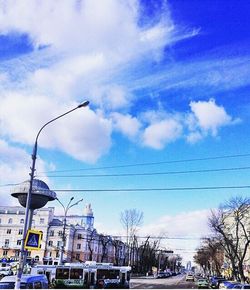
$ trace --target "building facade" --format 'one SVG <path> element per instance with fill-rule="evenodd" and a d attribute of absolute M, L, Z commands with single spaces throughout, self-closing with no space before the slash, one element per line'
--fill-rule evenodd
<path fill-rule="evenodd" d="M 57 265 L 59 262 L 63 241 L 63 231 L 65 239 L 63 258 L 64 262 L 83 262 L 87 261 L 108 262 L 120 265 L 124 264 L 124 260 L 126 248 L 123 242 L 112 239 L 112 237 L 100 234 L 97 231 L 94 227 L 94 216 L 90 203 L 84 209 L 82 215 L 70 215 L 66 217 L 65 232 L 64 231 L 64 216 L 55 216 L 53 207 L 43 208 L 34 211 L 32 223 L 32 229 L 42 231 L 43 235 L 40 250 L 33 250 L 28 252 L 28 261 L 33 263 Z M 0 258 L 4 258 L 14 260 L 18 259 L 20 251 L 22 239 L 25 214 L 25 209 L 22 207 L 4 207 L 0 206 Z"/>

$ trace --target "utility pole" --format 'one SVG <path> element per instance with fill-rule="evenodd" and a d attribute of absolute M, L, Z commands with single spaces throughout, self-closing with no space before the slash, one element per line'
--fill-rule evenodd
<path fill-rule="evenodd" d="M 21 279 L 26 259 L 26 254 L 27 254 L 24 248 L 24 242 L 30 225 L 32 221 L 32 212 L 30 207 L 32 200 L 32 193 L 33 183 L 35 171 L 35 167 L 37 154 L 38 140 L 40 134 L 45 127 L 51 123 L 80 108 L 88 106 L 89 102 L 90 101 L 85 101 L 76 107 L 52 119 L 43 125 L 37 133 L 33 149 L 32 158 L 32 163 L 30 177 L 30 183 L 29 190 L 27 194 L 25 214 L 24 228 L 21 249 L 19 259 L 19 268 L 18 268 L 16 280 L 15 285 L 15 289 L 20 289 Z"/>
<path fill-rule="evenodd" d="M 64 210 L 63 228 L 62 237 L 62 244 L 60 248 L 60 252 L 59 265 L 63 265 L 63 257 L 65 249 L 66 243 L 66 232 L 67 214 L 69 209 L 77 205 L 78 203 L 83 201 L 83 199 L 78 200 L 78 201 L 73 204 L 70 203 L 73 201 L 74 197 L 71 197 L 71 198 L 66 207 L 65 207 L 61 201 L 57 198 L 56 199 L 62 206 Z"/>

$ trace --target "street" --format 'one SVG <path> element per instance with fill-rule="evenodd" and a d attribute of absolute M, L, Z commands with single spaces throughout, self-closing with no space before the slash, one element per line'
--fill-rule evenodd
<path fill-rule="evenodd" d="M 194 282 L 186 282 L 185 279 L 185 275 L 177 275 L 179 276 L 174 276 L 167 278 L 157 279 L 152 277 L 132 278 L 131 279 L 130 284 L 130 288 L 133 289 L 190 289 L 197 288 Z"/>

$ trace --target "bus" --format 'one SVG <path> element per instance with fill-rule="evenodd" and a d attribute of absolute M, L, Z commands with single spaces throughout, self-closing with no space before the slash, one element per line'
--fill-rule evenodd
<path fill-rule="evenodd" d="M 131 267 L 127 266 L 114 266 L 110 263 L 99 263 L 93 262 L 89 263 L 87 262 L 85 263 L 79 263 L 73 264 L 71 263 L 56 267 L 56 271 L 54 283 L 54 288 L 120 288 L 129 288 L 129 284 L 130 278 Z"/>
<path fill-rule="evenodd" d="M 55 279 L 56 270 L 56 266 L 54 265 L 36 265 L 31 268 L 29 274 L 36 275 L 43 274 L 47 277 L 49 285 L 52 284 L 52 283 Z"/>

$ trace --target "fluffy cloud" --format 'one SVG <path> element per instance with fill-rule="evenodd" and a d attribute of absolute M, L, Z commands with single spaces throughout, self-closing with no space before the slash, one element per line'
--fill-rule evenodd
<path fill-rule="evenodd" d="M 216 137 L 220 128 L 236 124 L 241 121 L 238 118 L 234 119 L 228 114 L 223 106 L 217 105 L 214 99 L 210 99 L 207 101 L 194 101 L 190 102 L 190 107 L 191 111 L 186 113 L 180 112 L 172 114 L 169 114 L 161 109 L 159 112 L 153 111 L 145 112 L 141 117 L 143 121 L 150 124 L 145 129 L 142 136 L 143 144 L 154 149 L 162 149 L 169 143 L 181 138 L 185 139 L 190 143 L 195 143 L 203 139 L 209 135 Z"/>
<path fill-rule="evenodd" d="M 104 118 L 86 107 L 77 110 L 68 116 L 56 121 L 54 125 L 46 127 L 46 133 L 42 132 L 39 138 L 39 146 L 49 148 L 53 148 L 58 149 L 77 159 L 89 162 L 95 162 L 101 155 L 106 153 L 109 149 L 111 144 L 110 136 L 112 127 L 110 121 Z M 42 125 L 55 117 L 65 112 L 70 108 L 76 107 L 76 103 L 65 103 L 61 104 L 57 100 L 49 98 L 45 96 L 25 95 L 9 92 L 2 100 L 0 119 L 2 124 L 1 135 L 6 137 L 19 143 L 33 145 L 37 134 Z"/>
<path fill-rule="evenodd" d="M 173 119 L 167 119 L 151 125 L 146 128 L 143 134 L 143 141 L 144 145 L 151 147 L 155 149 L 162 149 L 167 144 L 174 141 L 181 136 L 182 130 L 182 126 L 177 120 Z"/>
<path fill-rule="evenodd" d="M 201 139 L 209 134 L 215 137 L 218 133 L 218 131 L 221 127 L 235 124 L 239 122 L 239 119 L 234 119 L 229 115 L 227 113 L 224 107 L 217 105 L 214 99 L 211 99 L 207 101 L 196 101 L 198 102 L 192 101 L 190 104 L 191 112 L 188 116 L 186 120 L 187 121 L 188 127 L 191 132 L 188 134 L 187 139 L 189 142 L 193 143 Z"/>
<path fill-rule="evenodd" d="M 216 136 L 218 129 L 222 126 L 228 125 L 232 123 L 232 118 L 226 113 L 225 109 L 221 106 L 216 105 L 216 104 L 214 99 L 210 99 L 209 101 L 205 101 L 191 102 L 190 104 L 191 110 L 197 120 L 198 125 L 202 130 L 206 131 L 210 131 L 213 136 Z"/>
<path fill-rule="evenodd" d="M 204 210 L 184 212 L 174 215 L 170 215 L 162 216 L 159 220 L 155 220 L 152 224 L 144 225 L 140 230 L 140 235 L 147 236 L 147 235 L 156 236 L 163 236 L 171 239 L 165 239 L 161 241 L 161 247 L 165 247 L 174 250 L 174 253 L 179 254 L 183 257 L 183 262 L 192 261 L 195 250 L 200 244 L 200 238 L 207 236 L 211 233 L 208 227 L 207 220 L 210 210 Z"/>
<path fill-rule="evenodd" d="M 112 119 L 114 124 L 114 128 L 119 131 L 126 136 L 127 136 L 130 138 L 135 137 L 139 132 L 141 125 L 141 124 L 137 118 L 133 117 L 130 115 L 125 115 L 118 113 L 114 113 L 110 115 Z"/>
<path fill-rule="evenodd" d="M 122 108 L 125 108 L 130 107 L 130 102 L 129 102 L 132 97 L 131 95 L 124 87 L 116 85 L 110 85 L 108 86 L 95 86 L 92 90 L 90 94 L 90 98 L 92 102 L 96 105 L 100 107 L 105 111 L 112 110 L 110 111 L 118 110 Z"/>
<path fill-rule="evenodd" d="M 23 182 L 25 180 L 29 179 L 29 174 L 31 162 L 31 158 L 29 154 L 25 150 L 11 146 L 5 141 L 0 139 L 0 175 L 4 181 L 1 185 L 11 184 L 15 184 L 19 182 Z M 9 204 L 7 205 L 13 204 L 18 205 L 17 200 L 10 196 L 10 189 L 13 188 L 8 186 L 0 187 L 1 200 L 1 204 Z M 45 169 L 49 169 L 53 165 L 46 164 L 42 159 L 38 158 L 36 167 L 41 171 L 45 171 Z M 49 181 L 45 175 L 44 181 L 49 183 Z"/>
<path fill-rule="evenodd" d="M 207 218 L 210 212 L 209 210 L 196 210 L 198 211 L 182 212 L 176 215 L 167 215 L 162 217 L 158 220 L 151 224 L 142 227 L 141 230 L 143 234 L 159 235 L 164 232 L 166 236 L 173 237 L 200 237 L 200 233 L 203 233 L 205 235 L 209 233 L 207 222 Z M 183 225 L 183 221 L 185 221 L 185 228 Z"/>
<path fill-rule="evenodd" d="M 104 2 L 99 0 L 71 1 L 64 0 L 60 1 L 36 1 L 26 0 L 21 2 L 14 0 L 0 4 L 0 34 L 23 33 L 27 34 L 33 45 L 37 47 L 46 45 L 50 47 L 29 54 L 30 59 L 18 60 L 18 69 L 23 70 L 21 76 L 25 87 L 42 94 L 47 94 L 59 97 L 72 98 L 84 94 L 90 96 L 90 100 L 99 106 L 110 104 L 109 108 L 117 109 L 128 104 L 131 95 L 115 84 L 115 77 L 122 66 L 128 66 L 146 58 L 155 59 L 167 44 L 171 43 L 172 35 L 177 33 L 176 29 L 168 12 L 167 6 L 161 11 L 162 17 L 156 22 L 152 22 L 144 26 L 138 25 L 141 9 L 139 1 L 133 0 L 124 1 L 108 0 Z M 104 93 L 98 93 L 101 87 L 105 88 Z M 90 93 L 97 92 L 97 97 Z M 27 74 L 26 68 L 31 71 Z M 42 59 L 42 64 L 38 62 Z"/>

